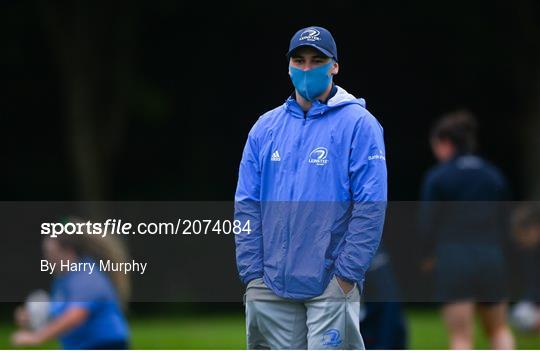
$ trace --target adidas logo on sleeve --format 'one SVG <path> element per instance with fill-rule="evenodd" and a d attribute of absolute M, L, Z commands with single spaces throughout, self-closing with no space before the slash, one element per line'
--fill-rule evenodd
<path fill-rule="evenodd" d="M 281 161 L 281 159 L 278 151 L 277 150 L 273 152 L 271 156 L 271 161 Z"/>

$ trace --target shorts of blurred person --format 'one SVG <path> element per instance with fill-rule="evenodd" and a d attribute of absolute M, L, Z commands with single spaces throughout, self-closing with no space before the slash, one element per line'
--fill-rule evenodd
<path fill-rule="evenodd" d="M 407 333 L 405 319 L 403 314 L 402 305 L 399 299 L 398 287 L 390 262 L 388 254 L 380 248 L 378 254 L 374 257 L 371 267 L 366 276 L 365 297 L 366 302 L 362 305 L 362 318 L 360 324 L 363 337 L 366 349 L 407 349 Z"/>
<path fill-rule="evenodd" d="M 436 300 L 444 302 L 461 301 L 470 299 L 482 303 L 486 306 L 495 305 L 508 299 L 507 276 L 504 256 L 500 247 L 493 245 L 448 243 L 439 245 L 436 250 L 435 271 L 435 280 Z"/>
<path fill-rule="evenodd" d="M 49 305 L 49 316 L 45 323 L 37 329 L 31 329 L 29 310 L 22 306 L 15 310 L 15 320 L 20 329 L 12 335 L 12 344 L 18 346 L 36 346 L 57 338 L 64 349 L 127 349 L 129 345 L 129 328 L 122 309 L 129 295 L 129 282 L 126 275 L 121 272 L 105 273 L 96 268 L 91 273 L 86 269 L 63 271 L 56 267 L 51 289 Z M 59 267 L 63 263 L 77 263 L 81 267 L 88 267 L 100 259 L 121 262 L 125 261 L 126 255 L 124 247 L 116 238 L 81 234 L 83 235 L 61 235 L 55 238 L 49 237 L 43 240 L 42 248 L 45 259 Z"/>
<path fill-rule="evenodd" d="M 493 349 L 513 349 L 514 339 L 507 322 L 506 264 L 502 249 L 506 225 L 502 201 L 508 200 L 509 193 L 506 181 L 499 169 L 476 154 L 476 120 L 470 112 L 461 110 L 443 116 L 432 129 L 430 140 L 433 153 L 438 162 L 427 174 L 422 185 L 420 227 L 425 246 L 426 261 L 432 261 L 435 270 L 436 298 L 443 303 L 443 318 L 449 334 L 450 347 L 454 349 L 471 349 L 473 345 L 474 314 L 478 312 Z"/>

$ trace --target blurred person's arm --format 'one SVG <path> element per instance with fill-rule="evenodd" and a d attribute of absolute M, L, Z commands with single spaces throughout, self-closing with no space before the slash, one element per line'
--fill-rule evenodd
<path fill-rule="evenodd" d="M 238 182 L 235 197 L 235 220 L 239 220 L 243 229 L 247 223 L 249 227 L 250 232 L 242 231 L 235 236 L 236 250 L 236 261 L 239 274 L 242 282 L 247 285 L 252 280 L 263 276 L 263 244 L 261 218 L 260 191 L 261 175 L 259 160 L 259 147 L 256 139 L 254 135 L 255 126 L 250 132 L 243 153 L 240 165 Z"/>
<path fill-rule="evenodd" d="M 368 114 L 357 123 L 350 151 L 349 168 L 349 175 L 353 207 L 347 232 L 344 237 L 345 243 L 336 260 L 336 277 L 343 290 L 347 293 L 352 289 L 355 283 L 361 286 L 372 259 L 376 252 L 380 243 L 383 229 L 387 202 L 387 173 L 385 157 L 385 148 L 382 128 L 375 118 Z"/>
<path fill-rule="evenodd" d="M 25 306 L 21 305 L 16 308 L 14 312 L 14 317 L 15 323 L 19 328 L 24 329 L 29 329 L 30 327 L 30 323 L 29 314 L 27 309 Z"/>
<path fill-rule="evenodd" d="M 71 307 L 65 312 L 37 331 L 24 331 L 24 330 L 15 332 L 12 336 L 12 344 L 16 346 L 29 346 L 41 344 L 56 338 L 68 331 L 82 324 L 88 318 L 89 312 L 86 308 L 80 307 Z"/>
<path fill-rule="evenodd" d="M 427 272 L 433 270 L 434 264 L 434 252 L 437 241 L 437 230 L 436 225 L 437 221 L 438 205 L 437 201 L 441 199 L 433 171 L 428 173 L 423 181 L 420 196 L 420 204 L 418 220 L 418 231 L 421 244 L 420 245 L 420 266 L 421 270 Z"/>

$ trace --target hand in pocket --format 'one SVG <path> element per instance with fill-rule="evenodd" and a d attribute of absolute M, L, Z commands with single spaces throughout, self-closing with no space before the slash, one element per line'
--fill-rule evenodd
<path fill-rule="evenodd" d="M 355 285 L 348 282 L 336 276 L 336 280 L 341 289 L 344 293 L 346 295 L 350 293 L 353 289 Z"/>

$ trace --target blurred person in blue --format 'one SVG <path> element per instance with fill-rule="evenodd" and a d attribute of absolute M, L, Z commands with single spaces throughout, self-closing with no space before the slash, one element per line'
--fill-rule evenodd
<path fill-rule="evenodd" d="M 506 283 L 506 265 L 502 247 L 506 237 L 507 226 L 502 201 L 508 200 L 509 192 L 505 178 L 499 169 L 476 154 L 477 134 L 477 121 L 469 111 L 459 110 L 441 117 L 432 130 L 430 140 L 433 153 L 439 164 L 430 169 L 423 182 L 421 194 L 420 229 L 423 241 L 425 258 L 423 264 L 424 270 L 435 269 L 435 291 L 437 301 L 442 302 L 442 315 L 449 334 L 450 347 L 454 349 L 471 349 L 474 345 L 473 341 L 475 314 L 476 309 L 493 349 L 513 349 L 515 340 L 507 323 L 508 295 Z"/>
<path fill-rule="evenodd" d="M 129 328 L 122 309 L 129 296 L 129 277 L 122 272 L 103 272 L 96 268 L 90 275 L 87 270 L 61 271 L 57 267 L 52 284 L 48 318 L 44 324 L 35 329 L 30 328 L 31 317 L 27 308 L 19 307 L 15 312 L 15 320 L 20 329 L 12 335 L 12 343 L 16 346 L 36 346 L 57 338 L 64 349 L 127 349 L 129 345 Z M 62 262 L 81 263 L 95 263 L 100 259 L 121 262 L 126 258 L 125 250 L 121 242 L 112 237 L 103 238 L 95 235 L 64 235 L 53 238 L 49 237 L 43 240 L 42 247 L 44 258 L 59 267 Z"/>

